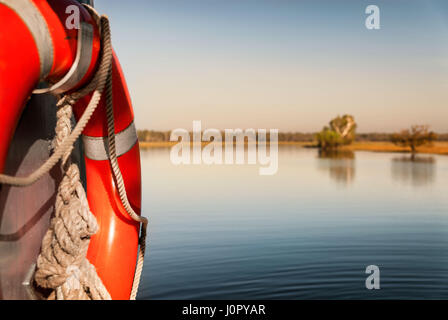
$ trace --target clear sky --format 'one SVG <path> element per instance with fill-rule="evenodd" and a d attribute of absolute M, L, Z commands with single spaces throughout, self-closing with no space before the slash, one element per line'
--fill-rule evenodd
<path fill-rule="evenodd" d="M 318 131 L 333 117 L 347 113 L 354 115 L 358 125 L 358 132 L 393 131 L 415 124 L 428 124 L 437 132 L 448 132 L 448 0 L 332 0 L 328 1 L 254 0 L 95 0 L 95 8 L 111 17 L 112 40 L 124 70 L 134 106 L 137 127 L 158 130 L 181 128 L 191 129 L 193 120 L 202 120 L 203 127 L 216 128 L 277 128 L 284 131 Z M 365 26 L 365 9 L 370 3 L 380 7 L 381 30 L 368 30 Z"/>

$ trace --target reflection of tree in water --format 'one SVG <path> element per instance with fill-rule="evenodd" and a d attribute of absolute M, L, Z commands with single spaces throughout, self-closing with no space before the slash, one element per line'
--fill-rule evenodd
<path fill-rule="evenodd" d="M 321 170 L 329 171 L 330 177 L 339 183 L 345 184 L 349 184 L 354 181 L 355 173 L 355 155 L 353 151 L 345 150 L 320 150 L 318 156 L 319 160 L 318 165 Z"/>
<path fill-rule="evenodd" d="M 435 178 L 435 166 L 436 160 L 432 157 L 414 157 L 400 157 L 392 159 L 391 175 L 393 179 L 406 184 L 410 183 L 415 186 L 420 186 L 428 184 L 433 182 Z"/>

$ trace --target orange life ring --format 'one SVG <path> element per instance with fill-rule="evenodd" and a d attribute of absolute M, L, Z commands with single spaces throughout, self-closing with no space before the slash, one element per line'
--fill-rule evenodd
<path fill-rule="evenodd" d="M 76 1 L 70 0 L 0 0 L 0 81 L 0 118 L 2 122 L 0 129 L 0 172 L 3 172 L 10 143 L 19 119 L 27 100 L 38 83 L 43 80 L 56 84 L 71 74 L 63 90 L 74 90 L 86 84 L 92 78 L 98 63 L 101 46 L 98 26 L 88 11 Z M 102 99 L 83 132 L 82 139 L 84 143 L 87 185 L 87 196 L 91 211 L 96 216 L 100 231 L 91 238 L 87 259 L 96 267 L 97 272 L 113 299 L 129 299 L 133 282 L 138 250 L 139 224 L 129 217 L 122 205 L 111 170 L 106 147 L 107 128 L 105 99 Z M 123 74 L 117 58 L 114 53 L 112 66 L 113 86 L 113 99 L 118 162 L 121 168 L 129 201 L 134 210 L 140 215 L 141 199 L 141 174 L 139 148 L 133 120 L 134 116 L 130 99 Z M 81 29 L 67 29 L 65 25 L 67 17 L 66 8 L 72 4 L 79 8 L 81 20 Z M 77 102 L 74 108 L 75 117 L 80 118 L 91 97 L 87 96 Z M 86 46 L 83 61 L 79 61 L 80 51 L 79 42 L 81 36 L 85 36 L 83 41 Z M 83 65 L 73 74 L 73 67 L 76 62 Z"/>

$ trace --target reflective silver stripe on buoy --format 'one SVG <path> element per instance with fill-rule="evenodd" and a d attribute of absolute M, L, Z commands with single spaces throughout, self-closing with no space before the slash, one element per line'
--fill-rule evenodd
<path fill-rule="evenodd" d="M 62 79 L 50 87 L 46 88 L 35 89 L 32 93 L 36 94 L 49 93 L 60 94 L 64 93 L 72 89 L 79 84 L 86 74 L 90 66 L 92 58 L 92 53 L 94 33 L 93 27 L 89 23 L 81 22 L 78 32 L 77 50 L 76 57 L 70 69 Z"/>
<path fill-rule="evenodd" d="M 53 45 L 51 35 L 47 23 L 39 10 L 31 0 L 0 0 L 0 3 L 12 9 L 22 20 L 27 26 L 33 37 L 38 50 L 40 62 L 40 78 L 41 80 L 46 78 L 51 70 L 53 63 Z M 10 30 L 9 32 L 14 32 L 14 30 Z"/>
<path fill-rule="evenodd" d="M 93 160 L 109 160 L 108 143 L 108 137 L 95 137 L 84 135 L 82 135 L 82 138 L 84 146 L 84 152 L 86 157 Z M 118 157 L 126 153 L 136 144 L 138 140 L 136 130 L 133 121 L 127 128 L 120 132 L 115 134 L 116 152 Z"/>

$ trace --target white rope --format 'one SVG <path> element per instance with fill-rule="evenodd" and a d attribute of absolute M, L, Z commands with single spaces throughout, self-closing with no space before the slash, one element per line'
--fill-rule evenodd
<path fill-rule="evenodd" d="M 114 123 L 113 100 L 113 94 L 112 85 L 107 85 L 106 90 L 107 121 L 108 127 L 108 145 L 111 165 L 114 175 L 120 198 L 124 208 L 132 219 L 137 222 L 141 223 L 141 228 L 139 240 L 139 248 L 136 268 L 134 278 L 130 299 L 135 301 L 137 294 L 140 280 L 143 268 L 144 259 L 146 247 L 146 236 L 148 220 L 144 217 L 138 215 L 132 208 L 128 200 L 122 175 L 117 159 L 115 141 L 115 128 Z M 112 74 L 110 74 L 110 82 L 112 79 Z"/>
<path fill-rule="evenodd" d="M 93 299 L 110 300 L 110 295 L 96 272 L 95 268 L 86 258 L 91 236 L 98 231 L 98 225 L 95 217 L 90 210 L 85 192 L 80 180 L 79 170 L 77 164 L 72 164 L 70 158 L 71 148 L 63 156 L 62 167 L 64 172 L 64 176 L 58 188 L 56 200 L 54 217 L 51 219 L 50 226 L 43 239 L 40 254 L 37 260 L 37 267 L 34 278 L 38 286 L 52 290 L 48 298 L 59 300 L 89 300 Z M 69 136 L 71 129 L 72 105 L 67 103 L 57 111 L 57 124 L 55 129 L 56 133 L 53 143 L 56 148 Z"/>

